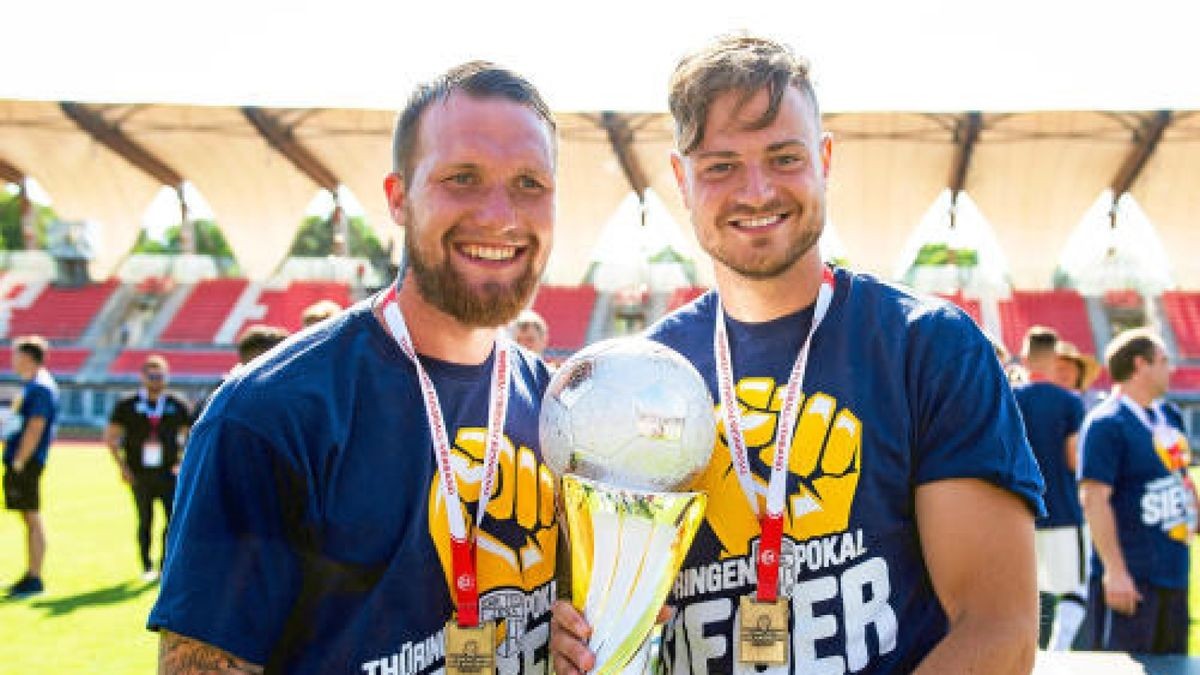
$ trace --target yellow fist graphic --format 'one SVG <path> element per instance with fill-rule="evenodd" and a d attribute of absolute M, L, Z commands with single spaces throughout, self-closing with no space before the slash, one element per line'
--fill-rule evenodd
<path fill-rule="evenodd" d="M 837 410 L 836 399 L 816 392 L 804 400 L 794 434 L 788 467 L 788 486 L 784 525 L 784 533 L 796 541 L 847 530 L 851 507 L 861 473 L 862 445 L 861 423 L 849 409 Z M 718 437 L 711 462 L 694 487 L 709 493 L 710 499 L 706 517 L 708 523 L 722 543 L 724 557 L 748 555 L 750 542 L 759 534 L 759 525 L 733 468 L 723 411 L 718 410 Z M 745 378 L 736 387 L 750 463 L 759 492 L 757 498 L 760 510 L 765 510 L 765 495 L 775 448 L 775 437 L 784 389 L 769 378 Z"/>
<path fill-rule="evenodd" d="M 554 576 L 557 538 L 553 477 L 547 468 L 539 463 L 533 451 L 525 447 L 515 449 L 509 439 L 502 437 L 494 489 L 487 506 L 488 521 L 478 535 L 476 557 L 480 595 L 497 588 L 534 589 L 550 581 Z M 452 450 L 452 461 L 463 506 L 463 518 L 470 529 L 474 523 L 466 506 L 478 503 L 482 485 L 486 429 L 466 428 L 458 430 Z M 445 503 L 435 475 L 429 491 L 429 530 L 449 586 L 451 582 L 451 559 L 449 529 Z"/>

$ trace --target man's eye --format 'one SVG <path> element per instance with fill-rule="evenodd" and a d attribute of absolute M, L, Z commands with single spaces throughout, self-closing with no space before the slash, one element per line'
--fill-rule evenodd
<path fill-rule="evenodd" d="M 473 173 L 467 172 L 461 172 L 452 175 L 446 180 L 456 185 L 473 185 L 477 182 L 477 178 Z"/>
<path fill-rule="evenodd" d="M 734 166 L 732 163 L 726 162 L 719 162 L 707 166 L 704 171 L 706 174 L 713 175 L 721 175 L 726 174 L 732 171 Z"/>
<path fill-rule="evenodd" d="M 540 180 L 531 176 L 520 176 L 517 182 L 519 187 L 524 190 L 540 190 L 544 188 L 544 186 Z"/>

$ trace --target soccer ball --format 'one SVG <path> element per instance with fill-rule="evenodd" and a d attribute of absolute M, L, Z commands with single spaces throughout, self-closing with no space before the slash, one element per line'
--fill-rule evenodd
<path fill-rule="evenodd" d="M 650 491 L 671 491 L 686 488 L 707 465 L 716 436 L 714 404 L 702 377 L 686 359 L 670 348 L 646 339 L 629 337 L 601 341 L 579 352 L 561 366 L 549 385 L 542 404 L 539 428 L 543 460 L 556 476 L 570 473 L 618 487 Z"/>

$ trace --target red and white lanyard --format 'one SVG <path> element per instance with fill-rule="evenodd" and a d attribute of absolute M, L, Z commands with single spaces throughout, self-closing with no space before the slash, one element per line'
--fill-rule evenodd
<path fill-rule="evenodd" d="M 383 300 L 383 316 L 394 339 L 413 365 L 418 377 L 434 452 L 438 467 L 440 492 L 445 503 L 451 540 L 453 589 L 457 610 L 457 622 L 461 627 L 479 626 L 478 586 L 475 554 L 477 530 L 484 516 L 495 484 L 509 393 L 510 371 L 510 348 L 506 338 L 498 331 L 490 387 L 483 473 L 474 526 L 469 532 L 464 521 L 462 503 L 451 458 L 451 444 L 442 410 L 434 384 L 419 359 L 396 298 L 394 286 Z"/>
<path fill-rule="evenodd" d="M 153 408 L 148 405 L 149 397 L 148 391 L 144 388 L 139 391 L 138 412 L 146 415 L 149 425 L 149 431 L 148 440 L 156 443 L 160 442 L 158 435 L 158 427 L 165 412 L 166 398 L 165 394 L 160 393 Z"/>
<path fill-rule="evenodd" d="M 760 602 L 774 602 L 778 594 L 778 575 L 782 544 L 783 516 L 786 498 L 787 469 L 797 415 L 802 397 L 802 389 L 810 349 L 814 334 L 827 313 L 832 300 L 835 282 L 832 270 L 826 266 L 817 296 L 810 328 L 795 360 L 785 391 L 776 429 L 775 451 L 767 493 L 765 514 L 759 511 L 758 494 L 749 460 L 736 391 L 724 313 L 718 297 L 714 338 L 714 353 L 720 401 L 723 410 L 726 433 L 733 466 L 744 494 L 760 521 L 761 532 L 757 562 L 757 597 Z"/>

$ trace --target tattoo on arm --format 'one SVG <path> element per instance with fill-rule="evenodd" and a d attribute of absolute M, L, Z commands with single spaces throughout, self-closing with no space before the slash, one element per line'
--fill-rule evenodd
<path fill-rule="evenodd" d="M 160 634 L 159 667 L 159 675 L 200 675 L 205 674 L 222 675 L 260 675 L 264 672 L 263 667 L 242 660 L 220 649 L 196 640 L 164 630 Z"/>

